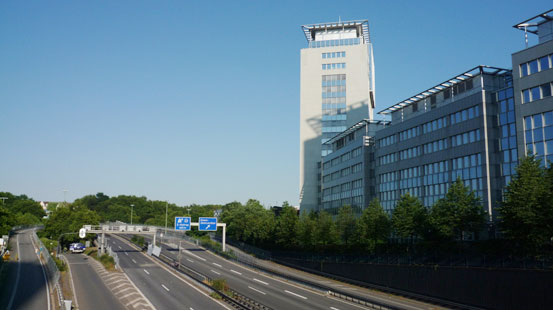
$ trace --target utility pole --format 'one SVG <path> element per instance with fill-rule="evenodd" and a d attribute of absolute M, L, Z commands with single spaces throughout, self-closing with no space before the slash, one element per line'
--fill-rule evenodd
<path fill-rule="evenodd" d="M 69 191 L 66 189 L 63 190 L 64 194 L 64 205 L 66 205 L 66 193 Z"/>
<path fill-rule="evenodd" d="M 5 204 L 5 200 L 10 199 L 7 197 L 0 197 L 0 199 L 1 199 L 3 204 Z"/>

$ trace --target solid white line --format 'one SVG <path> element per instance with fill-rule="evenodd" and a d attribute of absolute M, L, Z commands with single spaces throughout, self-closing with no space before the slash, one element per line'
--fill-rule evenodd
<path fill-rule="evenodd" d="M 221 268 L 223 267 L 221 265 L 216 263 L 212 263 L 212 264 Z"/>
<path fill-rule="evenodd" d="M 212 270 L 211 269 L 212 272 L 218 275 L 220 275 L 220 273 L 216 271 Z"/>
<path fill-rule="evenodd" d="M 168 288 L 163 284 L 161 285 L 165 290 L 170 291 L 169 288 Z"/>
<path fill-rule="evenodd" d="M 266 285 L 270 285 L 268 283 L 255 278 L 253 280 L 263 284 Z"/>
<path fill-rule="evenodd" d="M 7 308 L 8 310 L 11 309 L 16 293 L 20 277 L 21 258 L 20 255 L 19 235 L 19 234 L 16 236 L 17 252 L 18 265 L 17 270 L 15 284 L 14 289 L 10 298 Z"/>
<path fill-rule="evenodd" d="M 298 297 L 303 299 L 307 299 L 307 297 L 291 292 L 287 290 L 285 290 L 285 292 Z"/>
<path fill-rule="evenodd" d="M 133 258 L 132 261 L 136 264 L 137 263 Z"/>
<path fill-rule="evenodd" d="M 341 310 L 339 309 L 334 307 L 330 307 L 330 309 L 335 310 Z"/>
<path fill-rule="evenodd" d="M 188 261 L 190 262 L 194 262 L 194 261 L 187 258 Z"/>
<path fill-rule="evenodd" d="M 259 290 L 250 286 L 247 287 L 255 291 L 264 295 L 266 295 L 266 293 Z"/>
<path fill-rule="evenodd" d="M 150 275 L 150 273 L 145 269 L 143 269 L 146 274 Z"/>
<path fill-rule="evenodd" d="M 231 269 L 230 271 L 239 275 L 241 275 L 243 274 L 239 272 Z"/>

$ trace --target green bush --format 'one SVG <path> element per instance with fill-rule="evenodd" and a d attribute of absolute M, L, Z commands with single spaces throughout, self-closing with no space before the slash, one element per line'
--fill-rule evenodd
<path fill-rule="evenodd" d="M 131 242 L 132 242 L 141 247 L 143 247 L 145 242 L 144 237 L 142 236 L 133 235 L 132 239 L 131 237 Z"/>
<path fill-rule="evenodd" d="M 99 260 L 104 266 L 107 270 L 114 270 L 115 266 L 115 262 L 113 258 L 107 254 L 104 254 L 99 257 Z"/>
<path fill-rule="evenodd" d="M 56 257 L 52 256 L 52 258 L 56 264 L 57 267 L 59 271 L 66 271 L 67 267 L 66 263 L 62 260 Z"/>
<path fill-rule="evenodd" d="M 211 286 L 216 290 L 221 291 L 223 292 L 228 290 L 228 286 L 225 279 L 216 279 L 212 281 Z"/>

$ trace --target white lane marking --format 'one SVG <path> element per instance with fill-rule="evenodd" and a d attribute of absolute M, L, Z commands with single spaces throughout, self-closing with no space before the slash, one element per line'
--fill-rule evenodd
<path fill-rule="evenodd" d="M 330 309 L 335 310 L 341 310 L 339 309 L 334 307 L 330 307 Z"/>
<path fill-rule="evenodd" d="M 223 267 L 221 265 L 216 263 L 212 263 L 212 264 L 221 268 Z"/>
<path fill-rule="evenodd" d="M 188 261 L 193 263 L 194 261 L 187 258 Z"/>
<path fill-rule="evenodd" d="M 205 261 L 207 260 L 203 258 L 196 255 L 192 253 L 188 250 L 184 252 L 186 252 L 186 253 L 203 261 Z"/>
<path fill-rule="evenodd" d="M 164 284 L 160 285 L 167 291 L 170 291 L 169 288 L 167 288 Z"/>
<path fill-rule="evenodd" d="M 236 274 L 241 275 L 243 274 L 239 272 L 231 269 L 230 271 Z"/>
<path fill-rule="evenodd" d="M 268 283 L 255 278 L 253 280 L 263 284 L 266 285 L 270 285 Z"/>
<path fill-rule="evenodd" d="M 16 237 L 17 251 L 17 256 L 18 264 L 14 289 L 10 298 L 8 305 L 6 309 L 11 309 L 17 290 L 18 285 L 20 277 L 21 259 L 20 252 L 19 237 L 19 233 Z"/>
<path fill-rule="evenodd" d="M 220 275 L 220 273 L 216 271 L 212 270 L 210 271 L 218 275 Z"/>
<path fill-rule="evenodd" d="M 285 292 L 295 296 L 303 299 L 307 299 L 307 297 L 303 296 L 287 290 L 285 290 Z"/>
<path fill-rule="evenodd" d="M 135 263 L 138 263 L 133 259 L 132 258 L 133 263 L 137 264 Z"/>
<path fill-rule="evenodd" d="M 127 252 L 123 252 L 126 253 L 124 254 L 128 256 L 128 253 Z"/>
<path fill-rule="evenodd" d="M 150 273 L 145 269 L 143 269 L 146 274 L 150 275 Z"/>
<path fill-rule="evenodd" d="M 118 246 L 119 249 L 122 249 L 121 246 Z"/>
<path fill-rule="evenodd" d="M 191 307 L 188 309 L 193 310 L 195 310 Z"/>
<path fill-rule="evenodd" d="M 255 291 L 264 295 L 266 295 L 266 293 L 259 290 L 250 286 L 247 287 Z"/>

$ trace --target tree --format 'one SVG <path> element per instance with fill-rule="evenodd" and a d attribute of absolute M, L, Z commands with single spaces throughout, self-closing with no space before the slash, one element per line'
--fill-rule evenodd
<path fill-rule="evenodd" d="M 328 247 L 332 245 L 336 245 L 338 242 L 338 238 L 339 238 L 335 223 L 332 218 L 328 213 L 324 211 L 320 211 L 317 216 L 315 225 L 314 238 L 314 242 L 319 248 L 323 249 Z"/>
<path fill-rule="evenodd" d="M 342 206 L 339 210 L 337 218 L 336 223 L 337 232 L 340 238 L 340 243 L 348 247 L 353 243 L 355 243 L 354 237 L 356 232 L 357 220 L 354 214 L 351 206 Z"/>
<path fill-rule="evenodd" d="M 16 226 L 16 219 L 15 217 L 9 209 L 0 204 L 0 238 L 2 234 L 3 235 L 7 235 L 13 226 Z"/>
<path fill-rule="evenodd" d="M 316 214 L 312 211 L 308 213 L 305 212 L 301 213 L 298 224 L 297 235 L 299 245 L 303 250 L 312 249 L 315 243 Z"/>
<path fill-rule="evenodd" d="M 390 220 L 388 215 L 379 202 L 378 198 L 374 198 L 364 210 L 359 221 L 358 227 L 360 236 L 361 236 L 360 244 L 371 252 L 375 250 L 377 244 L 387 243 L 386 242 L 390 234 L 391 226 Z"/>
<path fill-rule="evenodd" d="M 551 227 L 551 188 L 552 188 L 550 171 L 545 172 L 540 166 L 540 161 L 532 155 L 520 160 L 516 173 L 512 180 L 506 188 L 503 203 L 498 207 L 500 222 L 500 228 L 506 238 L 512 241 L 517 250 L 527 254 L 535 254 L 539 252 L 540 248 L 546 244 L 553 235 L 553 231 Z"/>
<path fill-rule="evenodd" d="M 275 235 L 275 240 L 276 244 L 284 248 L 295 248 L 297 245 L 297 238 L 298 220 L 297 210 L 286 203 L 283 207 L 279 215 L 276 220 Z"/>
<path fill-rule="evenodd" d="M 486 222 L 486 217 L 479 199 L 474 192 L 464 185 L 462 180 L 459 177 L 450 187 L 445 197 L 437 201 L 431 209 L 429 217 L 429 221 L 433 230 L 439 239 L 463 239 L 463 232 L 477 233 L 482 230 Z"/>
<path fill-rule="evenodd" d="M 396 234 L 402 238 L 409 238 L 412 243 L 415 238 L 422 236 L 426 230 L 427 218 L 427 211 L 418 198 L 412 196 L 408 193 L 401 196 L 392 214 L 392 225 Z"/>

